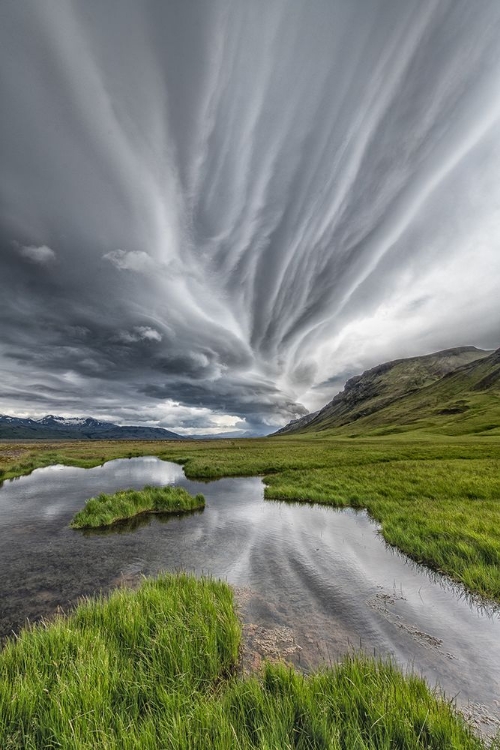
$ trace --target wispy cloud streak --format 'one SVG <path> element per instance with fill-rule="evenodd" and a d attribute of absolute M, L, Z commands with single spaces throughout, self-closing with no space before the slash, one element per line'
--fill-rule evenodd
<path fill-rule="evenodd" d="M 180 3 L 80 0 L 61 5 L 57 0 L 30 0 L 5 6 L 0 33 L 0 85 L 2 92 L 0 200 L 0 359 L 3 375 L 0 411 L 58 410 L 153 423 L 179 418 L 179 428 L 213 431 L 225 426 L 263 431 L 322 403 L 344 375 L 386 359 L 462 344 L 497 346 L 500 305 L 492 280 L 499 278 L 500 168 L 500 5 L 494 0 L 473 4 L 466 0 L 312 0 L 230 1 Z"/>

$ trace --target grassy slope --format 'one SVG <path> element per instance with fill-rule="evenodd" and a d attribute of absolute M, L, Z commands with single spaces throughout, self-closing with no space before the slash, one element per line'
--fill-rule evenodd
<path fill-rule="evenodd" d="M 469 435 L 489 433 L 500 436 L 500 350 L 491 355 L 465 366 L 433 383 L 403 397 L 393 399 L 391 403 L 378 411 L 345 424 L 340 420 L 326 416 L 319 424 L 317 420 L 305 428 L 305 432 L 323 431 L 327 434 L 348 435 L 384 435 L 397 432 L 420 431 L 449 435 Z M 390 375 L 397 378 L 398 373 L 395 369 Z"/>
<path fill-rule="evenodd" d="M 381 439 L 323 439 L 315 435 L 309 437 L 230 441 L 213 441 L 182 443 L 113 443 L 0 446 L 0 465 L 7 476 L 24 473 L 38 466 L 56 462 L 89 466 L 123 455 L 154 455 L 183 463 L 188 478 L 214 479 L 226 476 L 264 474 L 267 498 L 321 502 L 337 506 L 366 507 L 381 524 L 384 537 L 415 559 L 443 572 L 462 583 L 471 591 L 500 601 L 500 440 L 493 437 L 456 438 L 403 436 Z"/>
<path fill-rule="evenodd" d="M 309 415 L 282 429 L 278 434 L 296 434 L 306 428 L 310 432 L 341 427 L 346 424 L 350 424 L 367 415 L 375 413 L 412 392 L 429 386 L 448 374 L 463 366 L 486 357 L 492 353 L 471 347 L 463 347 L 443 351 L 428 355 L 391 361 L 384 363 L 348 380 L 343 390 L 330 402 L 311 418 Z"/>
<path fill-rule="evenodd" d="M 204 496 L 200 493 L 194 497 L 181 487 L 155 487 L 147 486 L 140 490 L 122 490 L 110 495 L 102 493 L 97 497 L 89 499 L 83 509 L 77 513 L 70 524 L 72 528 L 95 528 L 108 526 L 120 521 L 131 518 L 143 513 L 181 513 L 203 508 L 205 504 Z"/>
<path fill-rule="evenodd" d="M 436 698 L 419 678 L 403 675 L 389 665 L 360 658 L 351 659 L 326 672 L 306 678 L 283 666 L 267 666 L 261 678 L 236 679 L 228 677 L 236 664 L 240 632 L 229 587 L 224 583 L 170 575 L 145 582 L 138 592 L 119 590 L 106 600 L 84 602 L 69 618 L 59 617 L 52 624 L 26 630 L 0 652 L 0 745 L 4 750 L 54 748 L 66 750 L 156 750 L 161 747 L 191 750 L 246 750 L 251 748 L 321 750 L 380 750 L 392 748 L 440 750 L 484 747 L 447 703 Z"/>

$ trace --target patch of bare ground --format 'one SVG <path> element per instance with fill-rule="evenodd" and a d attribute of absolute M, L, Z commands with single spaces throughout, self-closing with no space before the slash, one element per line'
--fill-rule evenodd
<path fill-rule="evenodd" d="M 2 446 L 0 443 L 0 459 L 8 459 L 10 460 L 19 458 L 29 453 L 29 449 L 16 446 L 12 447 L 8 445 Z"/>
<path fill-rule="evenodd" d="M 458 710 L 464 717 L 469 724 L 473 726 L 475 730 L 481 737 L 490 738 L 500 731 L 500 718 L 491 714 L 489 707 L 478 703 L 470 703 L 466 706 L 460 707 Z M 494 701 L 494 703 L 500 711 L 500 701 Z"/>

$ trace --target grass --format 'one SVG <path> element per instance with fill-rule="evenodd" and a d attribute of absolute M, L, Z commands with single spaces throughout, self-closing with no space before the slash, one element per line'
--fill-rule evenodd
<path fill-rule="evenodd" d="M 333 471 L 328 468 L 284 472 L 267 478 L 266 496 L 286 500 L 302 499 L 342 507 L 366 508 L 372 516 L 381 523 L 384 538 L 414 559 L 459 581 L 470 591 L 500 601 L 500 478 L 498 461 L 478 458 L 470 460 L 402 460 L 354 466 L 339 465 Z"/>
<path fill-rule="evenodd" d="M 266 666 L 261 677 L 235 677 L 241 631 L 233 606 L 231 590 L 226 584 L 181 574 L 146 581 L 138 591 L 117 590 L 109 598 L 83 602 L 72 615 L 25 630 L 0 652 L 0 746 L 4 750 L 37 750 L 51 747 L 66 750 L 155 750 L 162 748 L 194 750 L 248 750 L 258 748 L 269 750 L 382 750 L 392 748 L 415 750 L 477 749 L 485 747 L 448 703 L 431 693 L 423 681 L 413 675 L 403 676 L 393 665 L 359 657 L 349 659 L 332 669 L 307 677 L 283 665 Z"/>
<path fill-rule="evenodd" d="M 141 491 L 132 489 L 122 490 L 110 495 L 102 493 L 97 497 L 89 499 L 84 508 L 75 515 L 70 525 L 74 529 L 85 528 L 97 528 L 109 526 L 115 523 L 146 513 L 181 513 L 203 508 L 206 500 L 202 494 L 192 496 L 185 488 L 172 486 L 160 487 L 145 486 Z"/>
<path fill-rule="evenodd" d="M 91 466 L 119 456 L 154 455 L 183 464 L 186 476 L 192 479 L 216 479 L 224 476 L 263 475 L 266 485 L 265 498 L 320 502 L 338 507 L 347 506 L 366 508 L 380 523 L 384 538 L 414 559 L 446 574 L 474 593 L 500 602 L 500 439 L 494 436 L 457 438 L 435 435 L 419 436 L 397 435 L 367 439 L 312 436 L 244 440 L 134 443 L 113 442 L 34 444 L 0 444 L 0 467 L 5 477 L 19 475 L 52 463 Z"/>

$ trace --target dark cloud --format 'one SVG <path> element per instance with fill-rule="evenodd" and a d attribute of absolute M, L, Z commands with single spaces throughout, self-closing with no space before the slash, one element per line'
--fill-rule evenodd
<path fill-rule="evenodd" d="M 500 6 L 496 0 L 472 3 L 468 0 L 312 0 L 160 2 L 27 0 L 3 4 L 0 28 L 0 160 L 0 358 L 2 365 L 1 412 L 94 414 L 130 422 L 159 423 L 186 431 L 265 430 L 323 404 L 350 374 L 387 359 L 458 345 L 498 346 L 500 304 L 496 286 L 500 271 L 499 232 Z"/>

